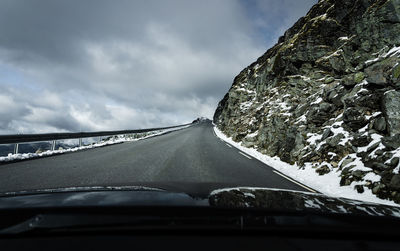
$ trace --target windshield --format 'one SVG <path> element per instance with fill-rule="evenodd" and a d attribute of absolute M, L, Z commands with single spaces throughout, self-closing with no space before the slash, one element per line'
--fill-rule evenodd
<path fill-rule="evenodd" d="M 359 211 L 375 212 L 371 202 L 393 207 L 400 204 L 400 2 L 396 0 L 351 1 L 345 0 L 158 1 L 64 1 L 44 0 L 38 1 L 0 0 L 0 198 L 33 194 L 55 194 L 59 192 L 118 190 L 178 193 L 197 199 L 210 199 L 209 205 L 296 210 L 334 208 L 335 212 L 343 212 L 346 203 L 353 203 Z M 141 193 L 149 206 L 152 202 L 147 193 Z M 85 197 L 81 195 L 77 203 L 84 203 Z M 384 210 L 377 215 L 394 214 Z"/>

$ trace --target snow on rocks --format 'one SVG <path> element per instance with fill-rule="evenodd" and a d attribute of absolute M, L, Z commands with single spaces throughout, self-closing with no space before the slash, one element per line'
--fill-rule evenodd
<path fill-rule="evenodd" d="M 321 180 L 334 174 L 338 176 L 338 184 L 361 195 L 369 193 L 381 199 L 390 199 L 400 204 L 400 181 L 398 152 L 400 147 L 400 52 L 398 27 L 394 24 L 382 24 L 382 13 L 396 15 L 396 11 L 386 5 L 378 7 L 371 2 L 367 12 L 358 5 L 348 5 L 349 9 L 339 7 L 333 0 L 325 0 L 317 3 L 305 18 L 301 19 L 279 39 L 278 43 L 235 77 L 232 87 L 219 104 L 214 116 L 214 121 L 218 128 L 235 141 L 258 150 L 262 154 L 279 157 L 283 162 L 305 168 L 309 167 Z M 351 20 L 346 20 L 336 14 L 344 12 L 350 15 L 358 15 Z M 337 30 L 344 28 L 355 32 L 337 34 Z M 256 94 L 235 90 L 241 87 L 250 91 L 256 90 Z M 258 77 L 253 74 L 255 66 L 261 66 L 257 69 Z M 257 131 L 257 135 L 251 137 L 247 135 Z M 327 11 L 326 4 L 330 5 L 331 11 Z"/>
<path fill-rule="evenodd" d="M 349 186 L 340 186 L 340 172 L 337 171 L 331 172 L 321 176 L 317 173 L 311 163 L 306 163 L 304 167 L 301 168 L 295 164 L 296 165 L 291 165 L 285 162 L 281 161 L 279 157 L 271 157 L 261 153 L 256 150 L 257 149 L 244 147 L 239 143 L 232 140 L 232 138 L 228 137 L 217 128 L 214 127 L 215 134 L 224 141 L 237 148 L 241 151 L 261 161 L 267 165 L 281 172 L 289 177 L 310 187 L 326 195 L 334 197 L 340 197 L 371 202 L 376 203 L 390 205 L 398 205 L 392 201 L 380 199 L 373 194 L 371 190 L 367 190 L 360 194 L 353 187 L 359 183 L 355 182 Z M 380 178 L 371 173 L 367 178 L 374 180 Z M 361 164 L 359 168 L 364 168 Z"/>

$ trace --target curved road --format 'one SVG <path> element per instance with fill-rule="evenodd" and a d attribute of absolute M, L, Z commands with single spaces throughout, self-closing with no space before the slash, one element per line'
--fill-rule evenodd
<path fill-rule="evenodd" d="M 187 128 L 143 140 L 114 145 L 71 153 L 19 162 L 0 165 L 0 192 L 18 191 L 53 188 L 92 186 L 116 186 L 139 185 L 183 192 L 196 196 L 205 196 L 211 191 L 217 188 L 240 186 L 250 186 L 276 188 L 304 191 L 310 191 L 307 187 L 290 180 L 263 163 L 242 153 L 237 149 L 225 143 L 215 136 L 211 122 L 203 122 Z"/>

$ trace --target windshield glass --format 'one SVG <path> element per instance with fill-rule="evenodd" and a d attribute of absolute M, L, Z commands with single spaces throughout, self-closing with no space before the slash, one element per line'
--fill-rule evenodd
<path fill-rule="evenodd" d="M 346 212 L 346 202 L 361 211 L 376 212 L 371 203 L 396 206 L 400 203 L 400 2 L 396 0 L 318 0 L 128 1 L 106 1 L 100 0 L 64 1 L 44 0 L 38 1 L 0 0 L 0 198 L 26 194 L 110 190 L 161 192 L 188 194 L 191 198 L 209 199 L 210 205 L 272 208 L 276 210 L 331 209 L 337 212 Z M 400 215 L 383 210 L 378 215 Z M 149 206 L 148 193 L 142 194 Z"/>

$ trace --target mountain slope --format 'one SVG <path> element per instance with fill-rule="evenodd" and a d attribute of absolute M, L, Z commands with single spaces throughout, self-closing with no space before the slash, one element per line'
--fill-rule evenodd
<path fill-rule="evenodd" d="M 359 192 L 369 189 L 380 198 L 393 200 L 400 204 L 400 176 L 399 172 L 400 138 L 400 0 L 320 0 L 305 16 L 301 18 L 279 39 L 278 43 L 235 77 L 232 87 L 219 104 L 214 116 L 214 121 L 219 129 L 236 141 L 241 142 L 243 146 L 255 148 L 262 153 L 272 156 L 277 156 L 283 161 L 303 167 L 313 167 L 321 176 L 332 171 L 341 176 L 340 185 L 353 187 Z"/>

